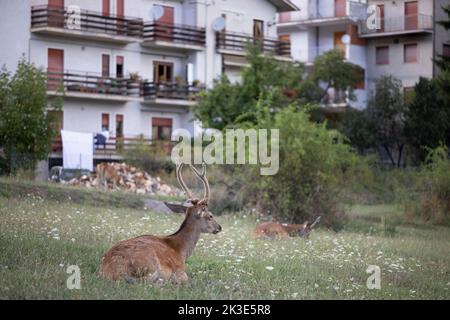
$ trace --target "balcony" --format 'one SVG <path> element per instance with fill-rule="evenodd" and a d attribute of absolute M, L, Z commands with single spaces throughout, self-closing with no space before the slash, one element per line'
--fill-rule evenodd
<path fill-rule="evenodd" d="M 141 82 L 129 78 L 113 77 L 106 77 L 87 72 L 64 71 L 63 72 L 47 70 L 47 94 L 51 96 L 61 95 L 60 90 L 64 89 L 64 97 L 113 101 L 122 102 L 120 101 L 140 100 Z"/>
<path fill-rule="evenodd" d="M 94 159 L 99 159 L 122 160 L 123 158 L 121 154 L 123 150 L 130 150 L 142 144 L 161 148 L 168 156 L 176 142 L 160 140 L 154 140 L 140 136 L 126 136 L 124 137 L 110 137 L 104 145 L 95 145 L 94 154 Z M 51 157 L 57 158 L 62 156 L 63 146 L 61 137 L 60 135 L 52 139 L 51 153 Z"/>
<path fill-rule="evenodd" d="M 350 12 L 352 8 L 348 2 L 341 3 L 337 3 L 330 8 L 322 6 L 320 11 L 306 9 L 306 10 L 299 11 L 283 12 L 277 14 L 277 25 L 279 28 L 296 26 L 301 28 L 302 27 L 331 26 L 351 23 L 352 21 Z"/>
<path fill-rule="evenodd" d="M 199 85 L 172 83 L 166 83 L 144 82 L 142 86 L 142 90 L 141 94 L 143 98 L 143 103 L 151 105 L 172 106 L 176 107 L 179 106 L 185 107 L 186 106 L 194 106 L 198 98 L 198 94 L 202 92 L 205 88 Z"/>
<path fill-rule="evenodd" d="M 48 6 L 33 6 L 31 10 L 31 32 L 42 34 L 58 35 L 66 37 L 82 38 L 86 39 L 116 43 L 121 44 L 125 44 L 141 40 L 143 29 L 143 23 L 142 19 L 136 18 L 129 18 L 110 15 L 106 16 L 101 13 L 89 11 L 81 10 L 79 16 L 79 20 L 75 17 L 78 15 L 69 12 L 67 8 L 60 8 Z"/>
<path fill-rule="evenodd" d="M 273 38 L 269 38 L 265 37 L 260 39 L 256 38 L 251 35 L 238 33 L 226 32 L 218 32 L 216 35 L 216 48 L 219 53 L 225 54 L 245 56 L 246 52 L 247 44 L 253 44 L 259 46 L 262 52 L 266 54 L 273 54 L 276 59 L 283 60 L 291 60 L 291 45 L 290 41 L 284 41 Z"/>
<path fill-rule="evenodd" d="M 142 45 L 148 47 L 170 49 L 182 49 L 188 51 L 200 51 L 204 49 L 206 41 L 206 32 L 204 28 L 182 25 L 170 24 L 166 24 L 158 22 L 154 22 L 150 23 L 145 23 L 143 31 L 143 40 Z"/>
<path fill-rule="evenodd" d="M 433 33 L 433 17 L 428 15 L 419 14 L 419 15 L 404 16 L 393 18 L 386 18 L 378 19 L 377 24 L 374 28 L 369 28 L 366 23 L 362 22 L 361 21 L 359 30 L 361 38 L 370 38 L 392 36 L 412 34 Z"/>

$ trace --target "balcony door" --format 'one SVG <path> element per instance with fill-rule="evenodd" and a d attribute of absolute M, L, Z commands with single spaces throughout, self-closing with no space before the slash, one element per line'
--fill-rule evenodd
<path fill-rule="evenodd" d="M 126 34 L 126 29 L 124 17 L 125 17 L 125 7 L 124 0 L 116 0 L 116 6 L 117 26 L 117 33 L 121 35 Z"/>
<path fill-rule="evenodd" d="M 108 17 L 110 16 L 111 12 L 111 5 L 110 0 L 103 0 L 102 3 L 102 12 L 103 16 Z"/>
<path fill-rule="evenodd" d="M 255 45 L 256 45 L 260 46 L 261 50 L 263 50 L 264 40 L 264 23 L 262 20 L 258 20 L 257 19 L 253 20 L 253 36 Z"/>
<path fill-rule="evenodd" d="M 157 84 L 172 82 L 173 80 L 173 71 L 174 67 L 173 63 L 156 61 L 154 63 L 154 82 Z"/>
<path fill-rule="evenodd" d="M 48 51 L 48 80 L 47 82 L 48 90 L 57 90 L 63 79 L 64 75 L 63 76 L 64 70 L 64 50 L 57 49 L 53 49 L 49 48 Z"/>
<path fill-rule="evenodd" d="M 346 16 L 346 0 L 335 0 L 335 16 L 338 17 L 342 17 Z"/>
<path fill-rule="evenodd" d="M 168 118 L 152 118 L 152 137 L 154 141 L 169 141 L 171 140 L 173 123 L 172 119 Z"/>
<path fill-rule="evenodd" d="M 411 1 L 409 2 L 405 2 L 405 30 L 414 30 L 418 28 L 418 2 L 416 1 Z"/>
<path fill-rule="evenodd" d="M 162 16 L 156 21 L 155 32 L 155 40 L 166 41 L 173 41 L 173 37 L 174 29 L 173 31 L 174 19 L 174 8 L 170 6 L 165 6 L 161 5 L 161 8 L 162 6 L 164 12 Z"/>
<path fill-rule="evenodd" d="M 48 23 L 49 27 L 62 28 L 64 28 L 64 0 L 48 0 Z"/>

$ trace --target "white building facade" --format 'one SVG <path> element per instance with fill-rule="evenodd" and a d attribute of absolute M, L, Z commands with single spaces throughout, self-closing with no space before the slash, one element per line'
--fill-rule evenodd
<path fill-rule="evenodd" d="M 53 111 L 61 129 L 95 134 L 107 130 L 111 136 L 109 143 L 113 150 L 119 139 L 126 144 L 140 137 L 149 141 L 160 140 L 170 140 L 173 130 L 180 128 L 187 129 L 193 133 L 197 126 L 190 109 L 196 102 L 196 95 L 212 84 L 214 79 L 224 73 L 234 80 L 238 80 L 241 68 L 245 63 L 245 49 L 247 41 L 260 43 L 264 51 L 274 53 L 277 58 L 291 60 L 290 42 L 278 39 L 275 21 L 277 12 L 296 10 L 295 6 L 287 0 L 220 0 L 47 0 L 24 0 L 12 1 L 0 0 L 0 24 L 3 30 L 11 30 L 0 34 L 1 51 L 0 64 L 14 70 L 21 55 L 48 73 L 48 97 L 59 95 L 64 90 L 64 105 L 62 111 Z M 115 153 L 99 153 L 96 158 L 117 157 Z M 59 148 L 56 143 L 53 156 L 58 157 Z"/>

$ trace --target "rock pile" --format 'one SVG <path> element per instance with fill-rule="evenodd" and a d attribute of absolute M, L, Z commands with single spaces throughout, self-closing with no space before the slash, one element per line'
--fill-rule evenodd
<path fill-rule="evenodd" d="M 96 166 L 96 173 L 91 175 L 84 175 L 79 178 L 74 178 L 69 181 L 60 181 L 63 183 L 70 185 L 101 189 L 114 190 L 124 190 L 133 192 L 139 194 L 145 194 L 167 196 L 183 196 L 182 191 L 176 188 L 162 182 L 159 177 L 152 177 L 146 172 L 142 171 L 135 167 L 124 163 L 102 163 Z M 104 172 L 100 172 L 103 168 Z"/>

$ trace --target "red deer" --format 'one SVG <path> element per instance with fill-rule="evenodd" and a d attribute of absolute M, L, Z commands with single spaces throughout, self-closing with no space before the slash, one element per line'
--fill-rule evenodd
<path fill-rule="evenodd" d="M 185 212 L 185 218 L 178 231 L 168 236 L 161 236 L 145 235 L 120 242 L 111 248 L 102 258 L 100 273 L 103 277 L 114 280 L 123 279 L 131 283 L 141 280 L 152 283 L 158 281 L 159 279 L 173 281 L 179 285 L 188 281 L 188 277 L 185 271 L 185 262 L 192 254 L 201 233 L 208 233 L 217 234 L 222 228 L 215 220 L 208 208 L 210 193 L 209 183 L 206 177 L 206 168 L 205 163 L 201 174 L 192 164 L 190 167 L 197 177 L 202 181 L 204 188 L 204 195 L 202 199 L 194 198 L 191 192 L 186 186 L 183 180 L 181 171 L 183 164 L 177 164 L 176 173 L 178 181 L 188 198 L 185 205 L 166 204 L 173 212 Z"/>
<path fill-rule="evenodd" d="M 267 222 L 259 224 L 255 229 L 254 234 L 256 238 L 263 239 L 280 239 L 290 237 L 298 236 L 308 239 L 311 231 L 320 220 L 320 215 L 312 224 L 307 221 L 302 224 L 283 224 L 272 222 Z"/>

